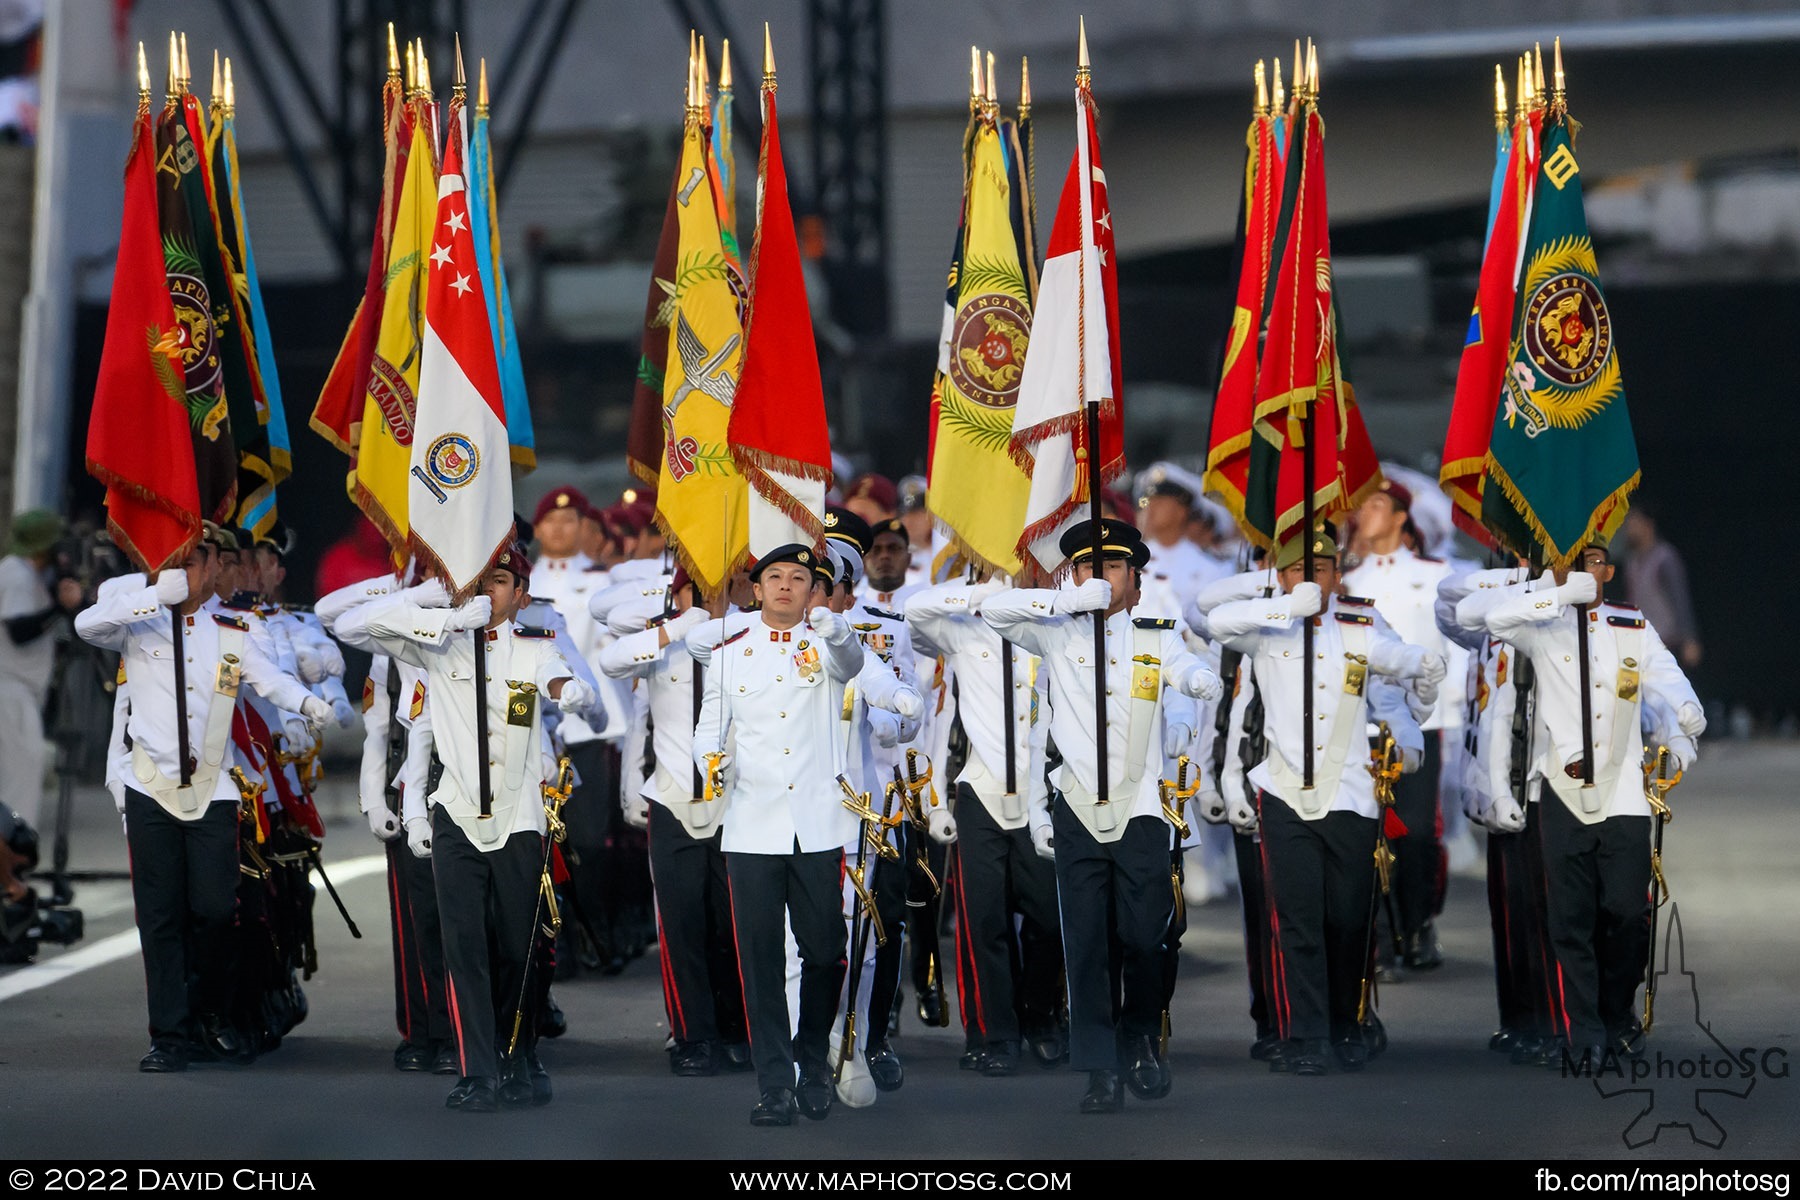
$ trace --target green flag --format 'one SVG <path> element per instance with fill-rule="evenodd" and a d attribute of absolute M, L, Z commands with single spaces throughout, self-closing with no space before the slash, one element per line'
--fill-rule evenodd
<path fill-rule="evenodd" d="M 1565 115 L 1554 110 L 1544 138 L 1524 254 L 1508 367 L 1484 470 L 1494 485 L 1483 490 L 1483 522 L 1507 548 L 1557 567 L 1569 565 L 1589 540 L 1610 538 L 1625 515 L 1628 497 L 1639 482 L 1639 465 L 1609 314 L 1600 286 L 1597 264 L 1585 217 L 1579 168 Z"/>

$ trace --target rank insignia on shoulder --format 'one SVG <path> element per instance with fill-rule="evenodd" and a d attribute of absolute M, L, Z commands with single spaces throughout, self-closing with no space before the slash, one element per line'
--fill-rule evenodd
<path fill-rule="evenodd" d="M 215 612 L 214 619 L 217 624 L 247 631 L 248 625 L 246 620 L 240 617 Z"/>
<path fill-rule="evenodd" d="M 1608 626 L 1634 628 L 1643 628 L 1645 623 L 1643 618 L 1616 614 L 1609 614 L 1607 620 Z"/>
<path fill-rule="evenodd" d="M 415 683 L 409 707 L 409 719 L 416 720 L 421 715 L 426 697 L 426 689 L 423 680 Z"/>
<path fill-rule="evenodd" d="M 886 609 L 865 605 L 865 611 L 872 615 L 884 619 L 899 622 L 905 619 L 901 614 Z"/>
<path fill-rule="evenodd" d="M 1341 595 L 1336 598 L 1339 605 L 1348 605 L 1364 607 L 1369 607 L 1373 605 L 1373 601 L 1367 598 L 1349 595 Z"/>
<path fill-rule="evenodd" d="M 541 629 L 534 625 L 513 625 L 513 637 L 532 638 L 540 640 L 544 638 L 552 638 L 556 636 L 556 631 L 549 629 Z"/>
<path fill-rule="evenodd" d="M 1147 630 L 1172 630 L 1175 626 L 1175 621 L 1171 618 L 1134 618 L 1132 624 L 1137 628 Z"/>
<path fill-rule="evenodd" d="M 1334 614 L 1338 622 L 1362 625 L 1372 625 L 1374 619 L 1368 614 L 1338 611 Z"/>
<path fill-rule="evenodd" d="M 716 649 L 732 644 L 745 636 L 750 628 L 746 626 L 739 629 L 726 637 L 713 648 Z"/>

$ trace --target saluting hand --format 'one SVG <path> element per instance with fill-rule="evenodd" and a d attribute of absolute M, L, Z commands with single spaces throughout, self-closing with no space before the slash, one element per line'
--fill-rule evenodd
<path fill-rule="evenodd" d="M 841 645 L 854 635 L 847 620 L 840 614 L 834 613 L 823 605 L 812 610 L 808 618 L 810 624 L 823 640 L 834 645 Z"/>
<path fill-rule="evenodd" d="M 158 573 L 154 586 L 158 601 L 165 606 L 172 608 L 184 602 L 189 596 L 189 580 L 185 569 L 164 569 Z"/>
<path fill-rule="evenodd" d="M 1323 608 L 1323 591 L 1317 583 L 1303 581 L 1294 585 L 1290 592 L 1290 614 L 1296 618 L 1308 618 L 1321 612 Z"/>
<path fill-rule="evenodd" d="M 1067 615 L 1105 610 L 1110 607 L 1112 596 L 1111 582 L 1095 576 L 1074 587 L 1057 592 L 1053 610 L 1060 615 Z"/>
<path fill-rule="evenodd" d="M 445 628 L 449 631 L 467 631 L 483 629 L 492 617 L 491 601 L 486 595 L 480 595 L 453 610 L 447 620 Z"/>

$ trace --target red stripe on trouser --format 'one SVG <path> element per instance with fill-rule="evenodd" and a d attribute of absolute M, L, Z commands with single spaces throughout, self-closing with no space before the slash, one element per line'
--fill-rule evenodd
<path fill-rule="evenodd" d="M 448 994 L 448 1001 L 457 1044 L 459 1067 L 459 1073 L 464 1076 L 468 1075 L 461 1018 L 453 976 L 449 975 L 447 970 L 446 979 Z"/>
<path fill-rule="evenodd" d="M 1573 1037 L 1563 987 L 1561 962 L 1554 959 L 1547 919 L 1548 907 L 1548 863 L 1543 851 L 1542 811 L 1540 807 L 1540 822 L 1537 829 L 1543 907 L 1540 911 L 1540 955 L 1545 981 L 1547 1002 L 1551 1012 L 1553 1029 L 1560 1027 L 1561 1036 L 1567 1041 Z M 1540 799 L 1540 805 L 1547 802 Z"/>
<path fill-rule="evenodd" d="M 390 898 L 393 909 L 393 931 L 398 962 L 402 1028 L 398 1032 L 410 1043 L 413 1033 L 410 1005 L 410 970 L 405 933 L 406 922 L 401 917 L 406 904 L 399 880 L 400 868 L 390 849 L 388 877 L 390 888 Z"/>
<path fill-rule="evenodd" d="M 1261 853 L 1264 875 L 1264 890 L 1271 936 L 1270 944 L 1272 993 L 1277 1000 L 1276 1009 L 1278 1031 L 1284 1040 L 1291 1036 L 1291 1003 L 1288 997 L 1285 972 L 1285 957 L 1282 950 L 1278 915 L 1268 841 L 1265 836 L 1261 841 Z M 1263 824 L 1262 815 L 1263 804 L 1266 794 L 1258 789 L 1258 819 L 1259 827 Z"/>
<path fill-rule="evenodd" d="M 973 938 L 969 935 L 972 931 L 966 904 L 967 888 L 962 855 L 958 854 L 956 858 L 957 873 L 956 900 L 959 918 L 956 933 L 959 942 L 967 939 L 969 972 L 973 986 L 973 997 L 977 1026 L 985 1040 L 987 1035 L 979 974 L 974 948 Z M 963 987 L 959 965 L 958 986 L 960 1007 L 962 1003 Z M 966 1030 L 966 1016 L 964 1022 Z"/>
<path fill-rule="evenodd" d="M 734 889 L 727 873 L 728 908 L 730 909 L 734 954 L 740 987 L 740 996 L 744 998 L 744 1022 L 746 1039 L 750 1043 L 754 1059 L 754 1037 L 752 1024 L 748 1018 L 747 995 L 743 977 L 742 957 L 735 912 L 735 896 Z"/>
<path fill-rule="evenodd" d="M 670 1023 L 671 1030 L 679 1040 L 687 1040 L 685 1019 L 672 970 L 668 930 L 668 925 L 663 915 L 660 900 L 660 893 L 656 887 L 653 846 L 648 825 L 646 831 L 646 849 L 651 868 L 653 894 L 658 900 L 655 906 L 660 937 L 658 950 L 660 962 L 666 1016 Z"/>

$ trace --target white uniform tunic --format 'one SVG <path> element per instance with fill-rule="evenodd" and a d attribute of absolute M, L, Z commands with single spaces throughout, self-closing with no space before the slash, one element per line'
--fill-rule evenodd
<path fill-rule="evenodd" d="M 1394 632 L 1405 641 L 1445 660 L 1447 671 L 1435 708 L 1422 727 L 1425 731 L 1461 728 L 1467 667 L 1466 650 L 1446 639 L 1436 626 L 1435 611 L 1438 584 L 1453 571 L 1450 563 L 1419 556 L 1404 546 L 1391 554 L 1371 555 L 1342 577 L 1345 591 L 1370 601 Z"/>

